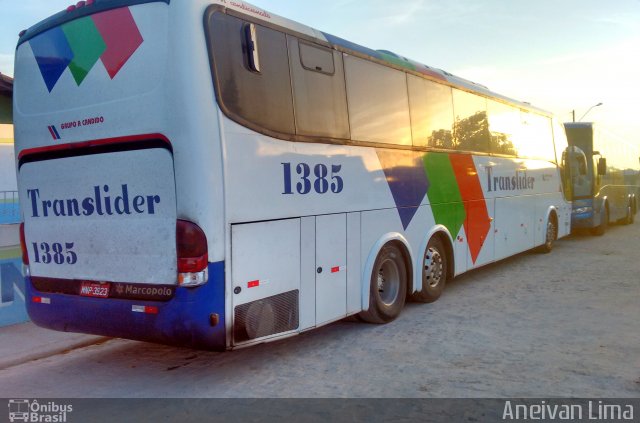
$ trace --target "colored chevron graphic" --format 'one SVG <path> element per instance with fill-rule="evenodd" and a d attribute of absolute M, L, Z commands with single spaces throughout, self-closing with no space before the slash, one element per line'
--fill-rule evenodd
<path fill-rule="evenodd" d="M 376 150 L 401 219 L 404 229 L 406 230 L 416 213 L 426 194 L 429 189 L 430 183 L 422 165 L 422 154 L 409 151 L 385 150 Z"/>
<path fill-rule="evenodd" d="M 396 205 L 403 226 L 406 231 L 426 194 L 436 223 L 445 226 L 455 239 L 464 225 L 472 262 L 476 262 L 491 227 L 491 223 L 478 173 L 472 156 L 468 155 L 440 153 L 424 153 L 377 150 L 377 154 Z"/>
<path fill-rule="evenodd" d="M 41 74 L 49 92 L 53 90 L 63 73 L 68 67 L 78 87 L 97 63 L 100 60 L 112 80 L 144 41 L 142 36 L 129 8 L 125 7 L 104 12 L 74 20 L 40 34 L 29 41 Z"/>
<path fill-rule="evenodd" d="M 479 178 L 477 170 L 472 156 L 468 155 L 451 154 L 449 158 L 453 167 L 459 189 L 463 200 L 463 204 L 466 212 L 466 219 L 464 225 L 472 260 L 475 264 L 489 232 L 491 227 L 491 223 Z"/>
<path fill-rule="evenodd" d="M 463 199 L 459 189 L 455 173 L 448 154 L 438 153 L 425 154 L 423 159 L 424 169 L 434 182 L 428 192 L 428 197 L 436 223 L 446 227 L 454 239 L 458 234 L 466 219 L 466 211 L 463 204 Z"/>

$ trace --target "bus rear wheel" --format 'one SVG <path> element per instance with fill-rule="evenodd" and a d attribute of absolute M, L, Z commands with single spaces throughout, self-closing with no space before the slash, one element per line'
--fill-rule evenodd
<path fill-rule="evenodd" d="M 419 302 L 428 303 L 435 302 L 441 295 L 445 287 L 448 274 L 447 257 L 445 248 L 440 237 L 432 237 L 428 243 L 423 262 L 422 279 L 422 290 L 413 294 L 410 299 Z"/>
<path fill-rule="evenodd" d="M 407 270 L 403 253 L 400 248 L 393 244 L 387 244 L 381 250 L 378 255 L 374 264 L 370 282 L 370 288 L 369 309 L 359 314 L 359 318 L 369 323 L 382 324 L 390 322 L 399 316 L 405 304 L 407 289 Z"/>

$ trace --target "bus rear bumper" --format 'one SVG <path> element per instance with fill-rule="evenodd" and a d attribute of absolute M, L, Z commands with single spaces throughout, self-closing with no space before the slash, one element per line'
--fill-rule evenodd
<path fill-rule="evenodd" d="M 224 262 L 209 263 L 209 283 L 197 288 L 177 288 L 174 298 L 167 302 L 155 302 L 131 300 L 91 298 L 37 291 L 32 283 L 30 278 L 26 278 L 26 301 L 28 314 L 33 322 L 39 326 L 58 331 L 83 333 L 167 344 L 202 349 L 222 351 L 226 349 L 224 269 Z"/>

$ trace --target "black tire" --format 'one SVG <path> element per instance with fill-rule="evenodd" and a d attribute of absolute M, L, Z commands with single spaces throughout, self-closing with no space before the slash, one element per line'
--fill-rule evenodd
<path fill-rule="evenodd" d="M 554 246 L 558 236 L 558 225 L 556 216 L 553 213 L 549 218 L 547 225 L 545 238 L 545 242 L 542 246 L 538 247 L 536 251 L 543 254 L 547 254 L 552 252 Z"/>
<path fill-rule="evenodd" d="M 627 215 L 624 220 L 624 224 L 626 225 L 630 225 L 634 224 L 635 220 L 635 213 L 633 204 L 630 200 L 627 210 Z"/>
<path fill-rule="evenodd" d="M 370 290 L 369 309 L 360 313 L 358 317 L 368 323 L 382 324 L 390 322 L 397 318 L 400 314 L 405 304 L 407 292 L 408 274 L 403 254 L 400 248 L 392 244 L 386 244 L 379 253 L 374 264 L 370 282 Z"/>
<path fill-rule="evenodd" d="M 445 287 L 448 276 L 448 263 L 446 250 L 441 239 L 437 236 L 430 239 L 424 256 L 422 268 L 422 290 L 411 295 L 411 299 L 418 302 L 429 303 L 434 302 L 440 298 Z"/>
<path fill-rule="evenodd" d="M 597 236 L 603 236 L 607 230 L 609 225 L 609 211 L 607 207 L 605 207 L 604 211 L 600 225 L 596 227 L 591 230 L 592 235 Z"/>

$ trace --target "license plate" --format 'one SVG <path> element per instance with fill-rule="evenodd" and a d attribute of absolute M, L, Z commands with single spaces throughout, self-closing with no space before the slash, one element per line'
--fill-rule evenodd
<path fill-rule="evenodd" d="M 103 298 L 108 298 L 109 296 L 110 284 L 106 283 L 103 284 L 91 282 L 83 282 L 81 285 L 80 294 L 81 296 Z"/>

